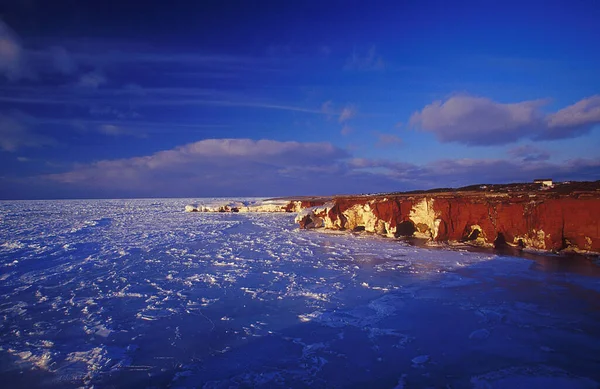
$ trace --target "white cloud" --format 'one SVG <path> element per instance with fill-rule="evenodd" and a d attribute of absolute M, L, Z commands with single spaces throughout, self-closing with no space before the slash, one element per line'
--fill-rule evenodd
<path fill-rule="evenodd" d="M 499 144 L 513 142 L 540 128 L 543 122 L 543 117 L 537 109 L 544 103 L 540 101 L 530 101 L 513 104 L 501 104 L 485 98 L 463 95 L 451 97 L 445 101 L 436 101 L 410 116 L 410 125 L 419 126 L 422 130 L 433 132 L 441 142 L 447 142 L 454 141 L 471 145 Z"/>
<path fill-rule="evenodd" d="M 594 125 L 600 124 L 600 95 L 597 95 L 581 100 L 572 105 L 562 109 L 553 114 L 548 115 L 547 120 L 547 129 L 545 135 L 546 138 L 561 138 L 574 136 L 586 132 Z"/>
<path fill-rule="evenodd" d="M 540 139 L 555 139 L 576 137 L 587 132 L 595 125 L 600 124 L 600 96 L 594 96 L 580 101 L 553 114 L 546 114 L 541 111 L 541 107 L 547 104 L 548 100 L 538 100 L 507 104 L 495 102 L 487 98 L 464 95 L 456 95 L 444 101 L 436 101 L 413 114 L 410 119 L 410 125 L 432 133 L 442 142 L 456 142 L 468 145 L 491 145 L 511 143 L 523 138 Z"/>
<path fill-rule="evenodd" d="M 455 187 L 481 183 L 494 183 L 526 181 L 545 175 L 556 180 L 596 180 L 600 173 L 600 158 L 570 160 L 554 163 L 535 161 L 525 164 L 520 161 L 476 159 L 442 160 L 420 165 L 388 160 L 352 159 L 350 154 L 329 144 L 267 141 L 253 141 L 245 139 L 212 139 L 198 142 L 146 156 L 116 160 L 107 160 L 73 166 L 63 173 L 25 178 L 17 180 L 0 180 L 0 198 L 38 198 L 59 197 L 63 198 L 94 197 L 120 198 L 127 197 L 207 197 L 221 196 L 236 197 L 255 196 L 322 195 L 385 192 L 443 187 Z M 53 169 L 62 170 L 68 167 L 64 165 L 52 165 Z"/>
<path fill-rule="evenodd" d="M 168 150 L 158 152 L 148 156 L 116 160 L 103 160 L 91 164 L 79 165 L 69 172 L 46 176 L 53 181 L 94 187 L 147 190 L 176 189 L 185 191 L 191 188 L 201 188 L 209 193 L 211 188 L 216 191 L 223 186 L 247 187 L 247 193 L 260 191 L 262 185 L 266 193 L 275 189 L 281 190 L 279 183 L 283 180 L 282 172 L 295 168 L 313 168 L 323 167 L 331 171 L 336 162 L 347 157 L 347 153 L 327 143 L 314 143 L 282 142 L 270 140 L 230 139 L 207 139 Z"/>
<path fill-rule="evenodd" d="M 328 143 L 308 143 L 242 139 L 208 139 L 145 156 L 75 165 L 70 171 L 44 176 L 48 185 L 59 185 L 66 194 L 70 190 L 107 196 L 246 196 L 354 193 L 465 186 L 476 183 L 488 183 L 529 181 L 539 176 L 548 176 L 557 180 L 568 179 L 596 179 L 600 173 L 600 159 L 580 159 L 552 163 L 534 159 L 525 164 L 519 159 L 446 159 L 420 165 L 398 161 L 352 158 L 349 153 Z"/>

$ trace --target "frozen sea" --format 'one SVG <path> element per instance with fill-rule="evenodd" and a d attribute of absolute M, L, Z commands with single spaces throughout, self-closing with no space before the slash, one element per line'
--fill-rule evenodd
<path fill-rule="evenodd" d="M 518 257 L 491 252 L 415 247 L 401 241 L 362 234 L 297 230 L 292 214 L 248 214 L 184 213 L 184 206 L 198 199 L 151 199 L 146 200 L 0 201 L 0 386 L 4 388 L 414 388 L 598 388 L 600 380 L 600 266 L 589 259 L 546 256 Z"/>

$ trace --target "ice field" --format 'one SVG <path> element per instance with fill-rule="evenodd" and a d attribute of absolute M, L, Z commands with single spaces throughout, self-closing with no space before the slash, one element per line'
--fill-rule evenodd
<path fill-rule="evenodd" d="M 600 266 L 589 259 L 546 256 L 509 256 L 496 253 L 412 246 L 404 242 L 361 233 L 302 231 L 293 222 L 294 214 L 186 213 L 183 208 L 193 199 L 136 200 L 0 201 L 0 381 L 5 388 L 249 388 L 253 387 L 344 388 L 598 388 L 600 380 Z"/>

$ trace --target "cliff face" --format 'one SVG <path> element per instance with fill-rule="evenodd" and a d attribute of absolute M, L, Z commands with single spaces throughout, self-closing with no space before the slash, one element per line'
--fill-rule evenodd
<path fill-rule="evenodd" d="M 384 196 L 338 197 L 324 205 L 308 208 L 299 213 L 296 219 L 301 228 L 324 228 L 344 230 L 363 230 L 391 237 L 413 236 L 441 242 L 455 241 L 490 247 L 506 245 L 548 251 L 568 250 L 590 252 L 600 252 L 600 192 L 563 194 L 538 192 L 511 193 L 469 192 L 407 194 Z"/>

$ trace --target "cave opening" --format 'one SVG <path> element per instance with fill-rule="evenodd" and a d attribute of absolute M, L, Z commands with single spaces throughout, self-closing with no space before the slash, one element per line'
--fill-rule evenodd
<path fill-rule="evenodd" d="M 476 228 L 471 231 L 471 233 L 467 236 L 466 240 L 469 241 L 473 241 L 477 239 L 480 236 L 481 232 L 479 229 Z"/>
<path fill-rule="evenodd" d="M 365 231 L 365 226 L 357 226 L 352 230 L 355 232 L 360 232 Z"/>
<path fill-rule="evenodd" d="M 413 222 L 409 220 L 405 221 L 404 221 L 397 225 L 396 232 L 396 237 L 404 236 L 405 237 L 414 236 L 412 235 L 416 232 L 416 228 Z"/>
<path fill-rule="evenodd" d="M 313 223 L 313 222 L 312 218 L 308 215 L 306 215 L 299 221 L 299 225 L 301 229 L 305 229 L 310 228 L 311 223 Z"/>
<path fill-rule="evenodd" d="M 494 242 L 494 247 L 497 248 L 502 248 L 507 247 L 507 244 L 506 239 L 503 233 L 499 232 Z"/>

